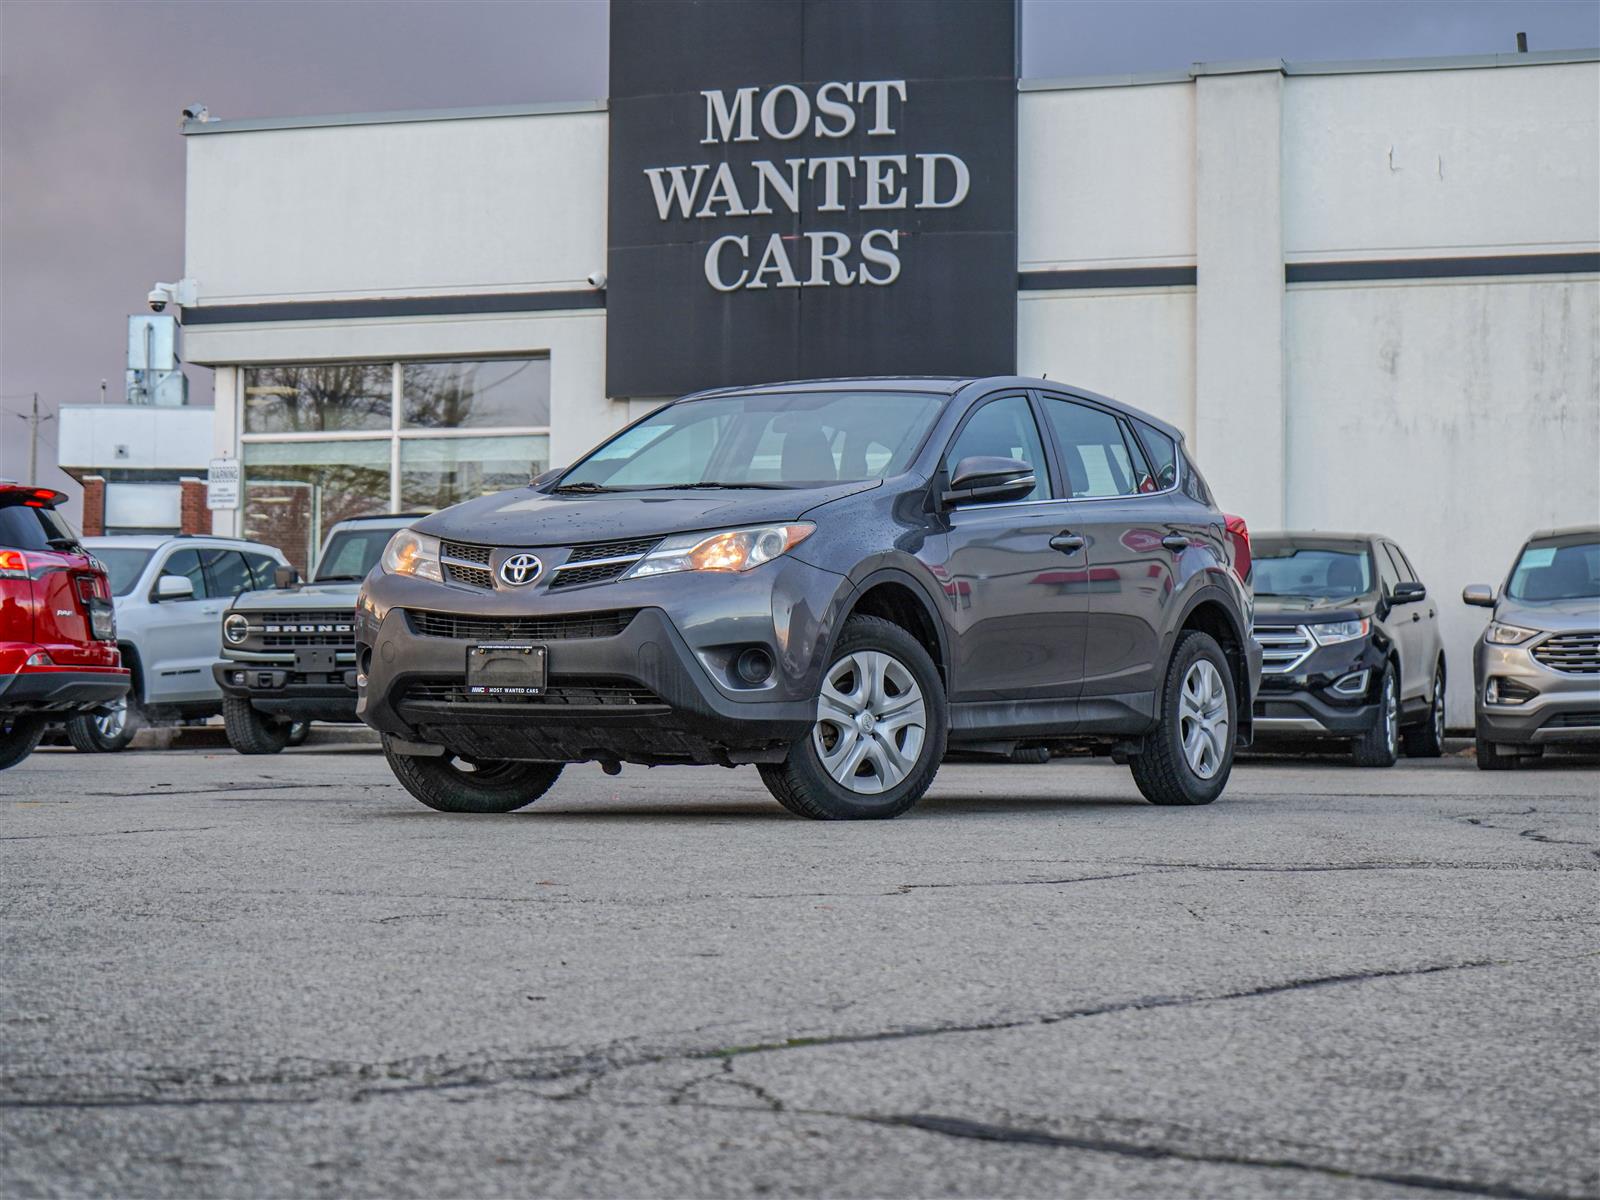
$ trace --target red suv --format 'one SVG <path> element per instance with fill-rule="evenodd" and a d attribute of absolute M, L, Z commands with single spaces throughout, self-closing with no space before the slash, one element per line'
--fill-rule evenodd
<path fill-rule="evenodd" d="M 31 754 L 49 720 L 92 710 L 127 693 L 130 672 L 122 666 L 115 638 L 114 614 L 107 576 L 55 508 L 68 497 L 56 491 L 0 481 L 0 769 L 11 767 Z"/>

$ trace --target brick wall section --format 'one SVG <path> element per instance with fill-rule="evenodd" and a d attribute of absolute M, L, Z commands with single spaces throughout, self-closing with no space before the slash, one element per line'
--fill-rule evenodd
<path fill-rule="evenodd" d="M 181 495 L 180 502 L 180 532 L 187 534 L 210 534 L 212 530 L 212 515 L 207 506 L 207 487 L 204 480 L 186 477 L 180 480 Z"/>
<path fill-rule="evenodd" d="M 82 534 L 87 537 L 104 536 L 105 492 L 106 484 L 103 477 L 89 475 L 82 478 L 83 493 L 82 512 Z"/>

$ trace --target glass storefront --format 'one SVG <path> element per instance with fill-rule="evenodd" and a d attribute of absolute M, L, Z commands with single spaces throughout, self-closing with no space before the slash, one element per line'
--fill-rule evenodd
<path fill-rule="evenodd" d="M 549 466 L 550 362 L 541 357 L 468 361 L 292 364 L 244 368 L 241 436 L 244 485 L 240 535 L 280 547 L 293 565 L 309 576 L 326 530 L 350 516 L 382 512 L 433 510 L 481 495 L 517 487 Z"/>

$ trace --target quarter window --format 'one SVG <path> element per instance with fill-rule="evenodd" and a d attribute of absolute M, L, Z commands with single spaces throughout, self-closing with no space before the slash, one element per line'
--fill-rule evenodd
<path fill-rule="evenodd" d="M 1145 422 L 1135 421 L 1135 427 L 1153 470 L 1158 490 L 1165 490 L 1173 486 L 1177 479 L 1177 448 L 1173 439 Z"/>
<path fill-rule="evenodd" d="M 1056 436 L 1072 498 L 1103 498 L 1133 495 L 1156 489 L 1144 485 L 1135 458 L 1124 437 L 1123 426 L 1116 416 L 1098 408 L 1054 397 L 1045 397 L 1045 411 Z"/>
<path fill-rule="evenodd" d="M 1049 480 L 1042 440 L 1027 397 L 1018 395 L 1004 397 L 985 403 L 975 411 L 953 443 L 946 457 L 946 469 L 951 475 L 962 459 L 979 456 L 1017 459 L 1035 468 L 1036 486 L 1023 500 L 1042 500 L 1049 496 Z"/>

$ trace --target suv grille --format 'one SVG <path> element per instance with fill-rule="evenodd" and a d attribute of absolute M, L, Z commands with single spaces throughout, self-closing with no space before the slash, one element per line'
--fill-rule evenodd
<path fill-rule="evenodd" d="M 493 585 L 492 575 L 489 569 L 491 551 L 489 547 L 447 541 L 441 544 L 441 561 L 447 581 L 482 589 L 491 589 Z"/>
<path fill-rule="evenodd" d="M 1546 639 L 1531 650 L 1534 658 L 1543 665 L 1559 672 L 1571 674 L 1600 674 L 1600 632 L 1585 632 L 1559 633 Z"/>
<path fill-rule="evenodd" d="M 267 648 L 316 647 L 330 646 L 353 649 L 355 642 L 351 612 L 342 610 L 265 612 L 246 614 L 251 624 L 251 637 L 246 640 Z"/>
<path fill-rule="evenodd" d="M 571 676 L 554 678 L 544 693 L 537 696 L 488 696 L 468 694 L 462 681 L 415 682 L 409 685 L 402 695 L 400 703 L 458 704 L 476 706 L 495 706 L 508 704 L 556 707 L 619 707 L 660 706 L 663 702 L 649 689 L 630 680 L 600 677 Z"/>
<path fill-rule="evenodd" d="M 661 538 L 651 538 L 591 544 L 574 548 L 564 565 L 556 568 L 549 586 L 551 590 L 609 581 L 622 576 L 641 558 L 660 542 Z"/>
<path fill-rule="evenodd" d="M 518 617 L 497 619 L 410 610 L 409 615 L 413 627 L 420 636 L 468 640 L 498 641 L 522 639 L 551 640 L 611 637 L 621 633 L 638 613 L 637 609 L 531 618 Z"/>
<path fill-rule="evenodd" d="M 1263 661 L 1262 670 L 1265 675 L 1291 672 L 1314 650 L 1314 642 L 1304 626 L 1270 626 L 1256 625 L 1253 630 L 1253 638 L 1263 647 Z"/>

